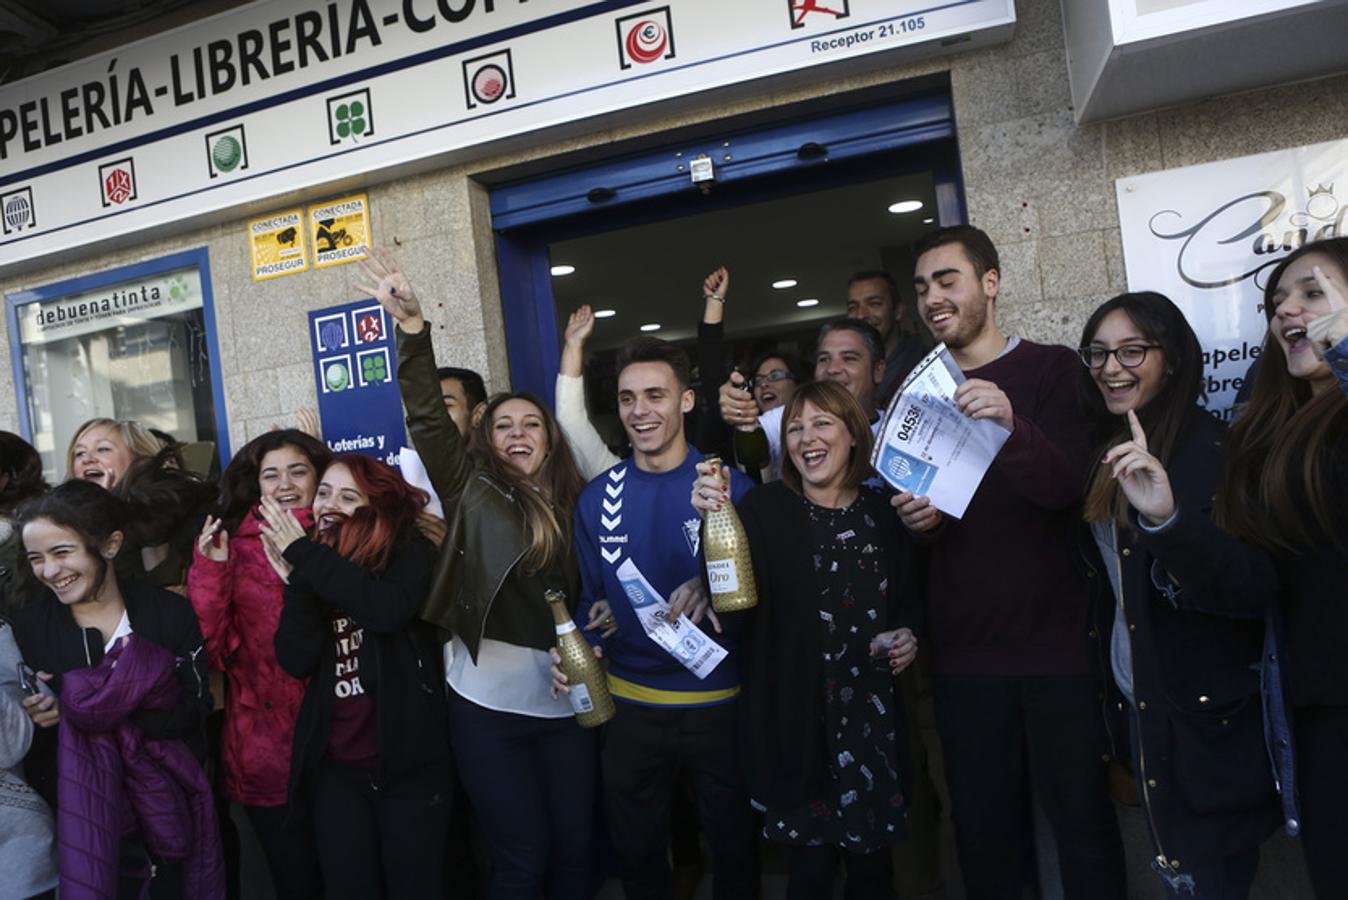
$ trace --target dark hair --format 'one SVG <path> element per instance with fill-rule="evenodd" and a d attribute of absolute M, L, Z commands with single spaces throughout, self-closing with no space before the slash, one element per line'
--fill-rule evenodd
<path fill-rule="evenodd" d="M 858 271 L 850 276 L 846 285 L 849 290 L 854 284 L 865 281 L 876 280 L 882 281 L 887 287 L 892 304 L 897 308 L 901 302 L 901 296 L 895 279 L 886 271 L 877 269 Z"/>
<path fill-rule="evenodd" d="M 475 371 L 469 369 L 456 367 L 440 367 L 437 371 L 438 380 L 452 379 L 457 380 L 462 386 L 468 406 L 470 411 L 487 400 L 487 393 L 484 381 L 481 375 Z"/>
<path fill-rule="evenodd" d="M 428 494 L 407 483 L 398 471 L 381 461 L 360 453 L 348 453 L 333 458 L 327 468 L 337 465 L 345 466 L 362 493 L 366 495 L 367 505 L 356 510 L 338 525 L 316 533 L 316 541 L 333 547 L 340 555 L 377 574 L 386 568 L 399 534 L 417 523 L 418 516 L 428 503 Z"/>
<path fill-rule="evenodd" d="M 262 461 L 268 453 L 288 446 L 300 451 L 314 468 L 316 477 L 322 474 L 334 456 L 324 443 L 302 431 L 295 429 L 280 429 L 267 432 L 245 444 L 233 458 L 221 477 L 220 495 L 216 515 L 222 520 L 224 528 L 232 534 L 245 514 L 259 502 L 261 494 L 258 482 Z"/>
<path fill-rule="evenodd" d="M 1187 418 L 1195 413 L 1205 414 L 1196 406 L 1204 397 L 1201 344 L 1184 315 L 1170 299 L 1156 292 L 1134 292 L 1117 295 L 1097 308 L 1087 320 L 1079 344 L 1084 348 L 1091 342 L 1104 319 L 1114 311 L 1122 311 L 1145 338 L 1160 345 L 1165 364 L 1164 387 L 1146 406 L 1135 411 L 1148 439 L 1148 451 L 1167 466 Z M 1083 365 L 1079 382 L 1080 402 L 1097 435 L 1103 436 L 1096 458 L 1101 458 L 1108 449 L 1132 436 L 1126 418 L 1110 414 L 1090 369 Z M 1108 467 L 1095 465 L 1083 507 L 1086 521 L 1115 521 L 1127 528 L 1128 503 Z"/>
<path fill-rule="evenodd" d="M 148 433 L 161 443 L 164 449 L 170 451 L 167 459 L 179 468 L 184 468 L 184 462 L 181 451 L 186 444 L 178 440 L 167 432 L 154 428 L 147 428 Z"/>
<path fill-rule="evenodd" d="M 154 457 L 138 457 L 114 486 L 113 491 L 127 506 L 127 534 L 134 544 L 143 547 L 152 547 L 167 543 L 186 544 L 184 537 L 194 539 L 200 518 L 218 497 L 219 489 L 216 484 L 182 468 L 175 461 L 180 458 L 175 445 L 168 445 Z"/>
<path fill-rule="evenodd" d="M 93 596 L 99 592 L 113 564 L 101 556 L 103 545 L 118 532 L 125 533 L 128 516 L 127 506 L 121 499 L 93 482 L 76 479 L 64 482 L 45 494 L 30 501 L 20 508 L 17 527 L 21 535 L 26 526 L 42 518 L 78 534 L 87 552 L 101 562 L 101 570 L 94 584 Z M 20 595 L 34 596 L 42 588 L 30 566 L 19 566 L 25 588 Z"/>
<path fill-rule="evenodd" d="M 23 502 L 46 491 L 48 487 L 43 474 L 43 467 L 40 455 L 29 443 L 17 435 L 7 431 L 0 431 L 0 475 L 8 475 L 8 480 L 0 491 L 0 511 L 12 512 Z"/>
<path fill-rule="evenodd" d="M 1316 393 L 1307 381 L 1289 374 L 1286 356 L 1270 325 L 1264 339 L 1249 401 L 1228 434 L 1226 474 L 1219 488 L 1215 506 L 1218 523 L 1242 539 L 1279 552 L 1297 553 L 1327 535 L 1342 548 L 1346 539 L 1334 525 L 1338 498 L 1330 489 L 1342 460 L 1334 460 L 1334 447 L 1348 432 L 1348 398 L 1334 386 Z M 1328 256 L 1344 275 L 1348 275 L 1348 236 L 1308 242 L 1281 260 L 1271 273 L 1264 292 L 1264 314 L 1272 323 L 1278 284 L 1289 265 L 1310 253 Z"/>
<path fill-rule="evenodd" d="M 569 527 L 576 502 L 585 483 L 577 468 L 568 443 L 554 415 L 540 398 L 529 392 L 499 393 L 492 398 L 474 426 L 473 451 L 494 480 L 510 489 L 524 512 L 526 536 L 529 546 L 522 561 L 525 572 L 535 573 L 570 551 Z M 531 482 L 525 479 L 513 465 L 497 453 L 490 437 L 494 413 L 503 403 L 514 399 L 524 400 L 537 408 L 543 420 L 548 442 L 547 455 Z"/>
<path fill-rule="evenodd" d="M 861 319 L 840 318 L 829 321 L 822 326 L 818 335 L 817 346 L 821 345 L 828 334 L 835 331 L 852 331 L 858 333 L 862 338 L 871 356 L 871 365 L 885 361 L 884 341 L 879 331 L 873 326 Z"/>
<path fill-rule="evenodd" d="M 999 255 L 994 244 L 985 232 L 971 225 L 956 225 L 936 229 L 919 240 L 914 249 L 914 257 L 919 258 L 929 251 L 951 244 L 960 244 L 973 266 L 975 275 L 980 278 L 991 269 L 1000 272 Z"/>
<path fill-rule="evenodd" d="M 665 363 L 672 368 L 680 388 L 688 389 L 691 384 L 691 365 L 686 352 L 675 344 L 653 337 L 643 336 L 630 340 L 620 348 L 615 359 L 614 370 L 615 380 L 629 366 L 639 363 Z"/>
<path fill-rule="evenodd" d="M 752 360 L 747 373 L 747 378 L 752 379 L 764 362 L 773 358 L 781 359 L 785 364 L 792 377 L 798 382 L 803 381 L 810 376 L 803 367 L 799 354 L 793 348 L 765 350 L 757 354 Z"/>
<path fill-rule="evenodd" d="M 787 451 L 787 436 L 791 420 L 801 414 L 804 403 L 810 402 L 822 411 L 841 420 L 855 443 L 844 476 L 844 488 L 857 489 L 873 472 L 870 461 L 873 435 L 866 416 L 858 402 L 847 389 L 836 383 L 825 381 L 811 381 L 798 387 L 786 403 L 781 420 L 780 445 L 783 449 L 781 460 L 782 481 L 791 491 L 803 496 L 803 484 L 801 475 Z"/>

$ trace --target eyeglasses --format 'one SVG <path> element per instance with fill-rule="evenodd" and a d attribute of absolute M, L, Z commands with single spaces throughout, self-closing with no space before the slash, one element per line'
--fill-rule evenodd
<path fill-rule="evenodd" d="M 794 380 L 794 375 L 787 370 L 781 369 L 774 369 L 762 375 L 755 375 L 750 382 L 752 387 L 756 388 L 766 382 L 778 382 L 786 380 Z"/>
<path fill-rule="evenodd" d="M 1083 363 L 1090 369 L 1102 369 L 1106 364 L 1111 354 L 1122 367 L 1131 369 L 1142 365 L 1146 358 L 1147 352 L 1152 349 L 1163 349 L 1158 344 L 1127 344 L 1112 350 L 1097 346 L 1088 346 L 1079 348 L 1078 353 Z"/>

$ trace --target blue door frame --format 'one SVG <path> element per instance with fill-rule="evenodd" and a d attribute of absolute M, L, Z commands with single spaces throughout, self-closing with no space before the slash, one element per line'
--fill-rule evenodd
<path fill-rule="evenodd" d="M 772 126 L 722 134 L 498 186 L 489 194 L 513 389 L 532 391 L 551 403 L 560 352 L 547 246 L 560 241 L 787 195 L 919 171 L 931 171 L 934 175 L 940 225 L 967 221 L 949 90 L 935 93 Z M 704 152 L 716 163 L 715 184 L 706 196 L 692 186 L 685 164 Z"/>
<path fill-rule="evenodd" d="M 29 414 L 27 374 L 24 367 L 19 335 L 18 310 L 23 305 L 90 291 L 109 285 L 143 278 L 163 272 L 189 268 L 198 269 L 203 294 L 202 305 L 208 352 L 211 359 L 210 378 L 219 456 L 222 472 L 231 459 L 227 416 L 220 367 L 220 358 L 208 250 L 201 247 L 137 263 L 5 295 L 5 311 L 13 378 L 17 396 L 19 427 L 25 440 L 32 441 L 32 425 Z"/>

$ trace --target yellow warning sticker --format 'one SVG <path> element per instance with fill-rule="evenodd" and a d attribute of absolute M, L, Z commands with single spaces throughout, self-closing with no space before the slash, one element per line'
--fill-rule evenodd
<path fill-rule="evenodd" d="M 349 262 L 368 256 L 370 247 L 369 207 L 366 195 L 360 194 L 309 208 L 308 217 L 315 269 Z"/>
<path fill-rule="evenodd" d="M 299 208 L 249 222 L 248 228 L 254 280 L 259 281 L 303 271 L 309 268 L 303 231 L 303 214 Z"/>

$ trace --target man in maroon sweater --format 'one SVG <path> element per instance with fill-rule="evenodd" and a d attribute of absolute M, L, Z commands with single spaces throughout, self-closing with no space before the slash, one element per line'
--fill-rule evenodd
<path fill-rule="evenodd" d="M 1004 336 L 994 319 L 1000 278 L 997 251 L 985 233 L 968 225 L 938 230 L 918 246 L 915 279 L 920 315 L 938 341 L 943 341 L 968 379 L 954 395 L 961 411 L 972 418 L 994 420 L 1012 432 L 961 520 L 946 518 L 924 498 L 902 492 L 893 499 L 905 525 L 930 549 L 927 614 L 935 684 L 936 721 L 944 749 L 961 869 L 969 899 L 1020 898 L 1027 782 L 1031 782 L 1055 836 L 1065 897 L 1101 900 L 1124 897 L 1124 865 L 1117 821 L 1106 791 L 1104 761 L 1108 758 L 1097 676 L 1090 657 L 1087 578 L 1076 545 L 1081 499 L 1091 455 L 1087 427 L 1075 400 L 1079 361 L 1072 350 Z"/>

